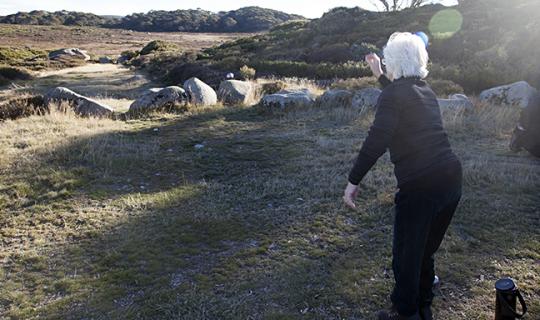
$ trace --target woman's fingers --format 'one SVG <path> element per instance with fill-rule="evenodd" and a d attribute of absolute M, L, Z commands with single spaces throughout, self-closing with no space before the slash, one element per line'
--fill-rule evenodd
<path fill-rule="evenodd" d="M 350 196 L 345 195 L 343 198 L 344 201 L 347 206 L 353 209 L 356 209 L 356 206 L 354 202 Z"/>
<path fill-rule="evenodd" d="M 345 190 L 344 194 L 343 199 L 346 205 L 353 209 L 356 209 L 356 205 L 354 201 L 358 193 L 358 186 L 354 185 L 349 182 Z"/>

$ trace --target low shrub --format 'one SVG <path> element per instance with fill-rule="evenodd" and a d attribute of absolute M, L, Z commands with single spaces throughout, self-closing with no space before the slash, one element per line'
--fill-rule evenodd
<path fill-rule="evenodd" d="M 145 55 L 156 52 L 173 51 L 178 49 L 178 45 L 161 40 L 155 40 L 150 42 L 140 51 L 140 55 Z"/>
<path fill-rule="evenodd" d="M 331 85 L 331 89 L 357 90 L 372 87 L 379 87 L 380 85 L 375 77 L 372 76 L 370 77 L 353 78 L 347 79 L 342 79 L 334 81 Z"/>
<path fill-rule="evenodd" d="M 120 56 L 124 58 L 122 59 L 125 59 L 125 61 L 129 61 L 138 56 L 139 56 L 139 52 L 137 51 L 131 50 L 127 50 L 122 52 L 121 52 Z"/>
<path fill-rule="evenodd" d="M 32 96 L 30 97 L 20 97 L 12 99 L 0 104 L 0 121 L 10 119 L 12 120 L 20 118 L 37 114 L 44 114 L 48 112 L 48 108 L 45 104 L 45 102 L 42 96 Z"/>
<path fill-rule="evenodd" d="M 251 62 L 251 64 L 260 74 L 287 77 L 294 77 L 316 79 L 350 78 L 369 76 L 371 72 L 366 64 L 357 62 L 350 62 L 339 64 L 324 63 L 310 64 L 305 62 L 291 61 L 282 61 L 261 60 Z"/>
<path fill-rule="evenodd" d="M 20 48 L 0 47 L 0 65 L 19 66 L 34 70 L 38 70 L 50 67 L 47 51 L 41 50 L 37 50 L 26 48 Z"/>
<path fill-rule="evenodd" d="M 0 63 L 11 64 L 9 65 L 19 62 L 27 60 L 36 59 L 48 59 L 48 53 L 43 50 L 37 50 L 26 48 L 20 48 L 0 47 Z"/>
<path fill-rule="evenodd" d="M 246 65 L 244 65 L 239 69 L 241 77 L 246 80 L 253 79 L 254 79 L 256 74 L 256 70 L 253 68 L 251 68 Z"/>
<path fill-rule="evenodd" d="M 31 73 L 27 70 L 23 68 L 6 66 L 0 66 L 0 76 L 8 80 L 29 80 L 33 79 L 33 77 Z"/>
<path fill-rule="evenodd" d="M 6 85 L 10 84 L 10 80 L 5 78 L 4 77 L 0 75 L 0 87 L 2 86 L 6 86 Z"/>
<path fill-rule="evenodd" d="M 431 87 L 438 97 L 442 97 L 445 98 L 449 95 L 459 93 L 464 93 L 464 89 L 458 84 L 450 80 L 434 79 L 432 79 L 428 81 L 428 82 Z"/>
<path fill-rule="evenodd" d="M 288 85 L 286 83 L 280 80 L 278 80 L 273 82 L 263 83 L 261 87 L 261 90 L 263 94 L 273 94 L 285 89 Z"/>

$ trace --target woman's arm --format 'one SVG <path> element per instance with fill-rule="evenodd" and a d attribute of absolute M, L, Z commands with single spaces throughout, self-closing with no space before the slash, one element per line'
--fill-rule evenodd
<path fill-rule="evenodd" d="M 386 151 L 391 141 L 398 123 L 399 111 L 394 101 L 391 97 L 389 92 L 383 92 L 380 97 L 377 105 L 377 109 L 374 122 L 369 130 L 368 135 L 361 148 L 354 166 L 350 172 L 348 179 L 351 184 L 357 185 L 376 162 Z"/>
<path fill-rule="evenodd" d="M 388 92 L 383 92 L 379 98 L 374 122 L 369 131 L 368 136 L 365 140 L 360 151 L 354 166 L 350 172 L 348 179 L 349 181 L 344 193 L 343 199 L 347 206 L 355 209 L 356 207 L 354 200 L 358 194 L 358 185 L 365 175 L 371 168 L 382 154 L 386 152 L 398 122 L 398 111 L 396 106 L 390 98 Z M 383 74 L 380 58 L 373 53 L 366 56 L 366 61 L 382 86 L 384 88 L 392 83 L 390 79 Z"/>

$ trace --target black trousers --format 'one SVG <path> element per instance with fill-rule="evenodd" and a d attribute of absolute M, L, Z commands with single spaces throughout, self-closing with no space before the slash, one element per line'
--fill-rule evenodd
<path fill-rule="evenodd" d="M 441 243 L 447 230 L 461 197 L 462 171 L 459 161 L 452 162 L 439 166 L 420 178 L 401 187 L 395 197 L 395 216 L 393 240 L 393 259 L 392 264 L 395 280 L 395 286 L 391 296 L 391 300 L 399 313 L 404 316 L 412 316 L 416 314 L 419 308 L 431 305 L 433 298 L 432 287 L 435 275 L 434 266 L 434 255 Z"/>

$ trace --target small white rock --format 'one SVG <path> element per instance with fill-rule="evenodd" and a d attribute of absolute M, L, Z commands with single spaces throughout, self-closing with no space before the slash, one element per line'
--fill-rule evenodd
<path fill-rule="evenodd" d="M 197 144 L 193 147 L 195 147 L 195 149 L 200 149 L 204 148 L 204 145 L 202 144 Z"/>

